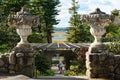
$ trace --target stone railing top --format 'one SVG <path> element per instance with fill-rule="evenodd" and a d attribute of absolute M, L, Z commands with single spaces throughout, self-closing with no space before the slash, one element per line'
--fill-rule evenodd
<path fill-rule="evenodd" d="M 24 27 L 32 27 L 36 26 L 39 20 L 37 16 L 32 15 L 28 12 L 26 8 L 23 7 L 21 10 L 21 11 L 18 12 L 14 15 L 12 14 L 8 16 L 8 21 L 10 25 L 12 25 L 17 28 Z"/>

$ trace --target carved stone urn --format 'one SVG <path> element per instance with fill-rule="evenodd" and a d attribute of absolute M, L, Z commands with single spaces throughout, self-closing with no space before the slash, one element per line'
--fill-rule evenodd
<path fill-rule="evenodd" d="M 112 71 L 112 68 L 108 68 L 108 66 L 114 67 L 113 66 L 114 63 L 108 64 L 107 65 L 106 67 L 106 63 L 109 63 L 109 59 L 107 60 L 108 57 L 111 57 L 111 55 L 107 53 L 109 52 L 105 51 L 107 50 L 105 45 L 103 44 L 101 40 L 103 35 L 105 34 L 106 30 L 104 28 L 112 21 L 113 17 L 113 16 L 107 14 L 99 10 L 101 9 L 97 8 L 96 8 L 94 12 L 93 12 L 88 15 L 84 15 L 81 17 L 82 21 L 88 23 L 90 26 L 90 32 L 93 36 L 94 37 L 94 41 L 90 46 L 88 52 L 86 54 L 86 74 L 89 80 L 99 79 L 102 80 L 108 80 L 112 77 L 114 76 L 109 73 Z M 113 59 L 112 57 L 111 59 Z"/>
<path fill-rule="evenodd" d="M 15 27 L 18 35 L 19 35 L 21 40 L 20 41 L 17 45 L 9 55 L 9 73 L 22 74 L 26 75 L 30 77 L 33 77 L 34 75 L 34 65 L 35 63 L 34 60 L 35 62 L 34 57 L 34 53 L 33 49 L 29 43 L 27 41 L 28 34 L 29 36 L 32 32 L 31 27 L 35 27 L 36 26 L 38 21 L 38 17 L 36 16 L 31 15 L 29 12 L 28 13 L 26 8 L 22 8 L 21 11 L 18 12 L 14 15 L 9 15 L 8 20 L 9 24 Z"/>
<path fill-rule="evenodd" d="M 105 49 L 105 47 L 102 43 L 101 40 L 103 35 L 105 34 L 106 30 L 104 28 L 109 24 L 107 23 L 111 22 L 112 16 L 107 14 L 103 12 L 98 8 L 96 8 L 94 12 L 93 12 L 88 15 L 84 15 L 81 17 L 82 21 L 88 22 L 86 23 L 90 25 L 90 32 L 93 36 L 94 38 L 94 42 L 90 45 L 89 50 L 89 52 L 93 53 L 94 52 L 98 52 L 98 53 Z"/>
<path fill-rule="evenodd" d="M 23 7 L 20 12 L 18 12 L 14 15 L 9 15 L 8 20 L 9 24 L 10 24 L 15 27 L 18 35 L 19 35 L 21 40 L 20 41 L 17 46 L 21 45 L 22 44 L 28 44 L 27 39 L 27 38 L 32 32 L 31 27 L 35 27 L 38 21 L 38 17 L 31 15 L 28 11 L 27 13 L 27 9 Z"/>

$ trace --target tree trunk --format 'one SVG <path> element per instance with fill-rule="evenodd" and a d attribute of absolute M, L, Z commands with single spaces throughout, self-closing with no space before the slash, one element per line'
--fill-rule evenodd
<path fill-rule="evenodd" d="M 51 32 L 48 28 L 48 23 L 46 21 L 46 33 L 47 41 L 48 43 L 52 43 L 52 37 Z"/>

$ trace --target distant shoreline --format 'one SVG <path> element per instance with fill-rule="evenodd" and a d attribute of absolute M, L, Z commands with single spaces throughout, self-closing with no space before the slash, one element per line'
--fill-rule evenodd
<path fill-rule="evenodd" d="M 51 35 L 53 36 L 52 39 L 53 42 L 62 42 L 66 41 L 66 39 L 67 35 L 65 31 L 56 31 Z"/>

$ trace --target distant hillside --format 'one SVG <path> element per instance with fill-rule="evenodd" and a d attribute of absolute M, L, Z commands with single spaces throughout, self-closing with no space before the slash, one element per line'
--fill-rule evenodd
<path fill-rule="evenodd" d="M 54 27 L 54 31 L 66 31 L 64 32 L 68 31 L 68 27 Z"/>

